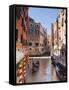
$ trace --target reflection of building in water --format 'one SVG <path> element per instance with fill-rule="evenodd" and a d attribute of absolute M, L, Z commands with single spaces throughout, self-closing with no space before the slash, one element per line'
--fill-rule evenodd
<path fill-rule="evenodd" d="M 51 32 L 52 36 L 52 44 L 53 54 L 60 55 L 61 47 L 62 49 L 63 45 L 66 45 L 66 10 L 64 9 L 62 9 L 58 16 L 56 20 L 52 25 L 52 34 Z"/>
<path fill-rule="evenodd" d="M 16 9 L 16 83 L 24 83 L 26 78 L 26 70 L 28 58 L 26 57 L 28 56 L 27 51 L 27 38 L 28 24 L 28 8 L 26 7 L 21 7 L 17 6 Z"/>
<path fill-rule="evenodd" d="M 43 28 L 41 24 L 39 23 L 37 23 L 33 20 L 35 19 L 29 18 L 29 25 L 28 38 L 28 43 L 29 51 L 29 55 L 40 55 L 46 52 L 47 48 L 47 29 Z"/>

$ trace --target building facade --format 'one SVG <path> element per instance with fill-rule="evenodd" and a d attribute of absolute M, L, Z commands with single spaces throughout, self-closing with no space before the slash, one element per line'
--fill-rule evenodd
<path fill-rule="evenodd" d="M 52 25 L 52 50 L 56 56 L 58 53 L 58 30 L 57 25 L 57 21 L 55 21 Z"/>
<path fill-rule="evenodd" d="M 29 25 L 28 38 L 28 43 L 29 55 L 42 55 L 44 52 L 45 54 L 47 42 L 47 29 L 43 28 L 41 24 L 39 23 L 37 23 L 33 20 L 35 19 L 29 18 Z"/>
<path fill-rule="evenodd" d="M 28 8 L 26 7 L 17 7 L 16 10 L 16 48 L 22 48 L 22 47 L 27 45 L 27 37 L 28 23 Z"/>
<path fill-rule="evenodd" d="M 58 35 L 59 45 L 59 52 L 64 45 L 66 46 L 66 10 L 64 8 L 59 15 L 58 18 L 58 31 L 59 37 Z M 60 53 L 61 53 L 61 52 L 60 51 Z"/>
<path fill-rule="evenodd" d="M 49 34 L 47 34 L 47 55 L 49 55 L 50 57 L 51 53 L 51 42 L 52 44 L 51 39 L 51 35 Z"/>
<path fill-rule="evenodd" d="M 57 17 L 55 22 L 53 23 L 52 24 L 52 29 L 51 27 L 52 31 L 51 35 L 52 39 L 52 47 L 53 49 L 52 50 L 53 54 L 60 55 L 61 53 L 61 47 L 62 49 L 63 45 L 66 45 L 66 10 L 64 9 L 62 9 L 59 14 L 58 17 Z"/>
<path fill-rule="evenodd" d="M 27 43 L 27 39 L 28 25 L 29 21 L 28 23 L 28 7 L 21 7 L 17 6 L 16 9 L 16 83 L 25 83 L 27 74 L 28 60 L 28 54 Z"/>

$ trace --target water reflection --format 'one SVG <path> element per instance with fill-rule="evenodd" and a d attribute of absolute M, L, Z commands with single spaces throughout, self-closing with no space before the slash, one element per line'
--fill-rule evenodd
<path fill-rule="evenodd" d="M 51 63 L 51 59 L 41 59 L 39 60 L 40 64 L 38 71 L 34 73 L 31 73 L 31 68 L 28 69 L 28 74 L 26 78 L 26 82 L 28 83 L 32 82 L 30 83 L 37 82 L 44 82 L 57 81 L 59 80 L 56 74 L 55 68 Z M 31 64 L 30 62 L 30 68 L 31 67 Z M 36 62 L 36 59 L 35 60 Z"/>

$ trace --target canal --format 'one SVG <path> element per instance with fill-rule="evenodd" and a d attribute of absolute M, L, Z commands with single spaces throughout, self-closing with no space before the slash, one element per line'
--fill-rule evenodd
<path fill-rule="evenodd" d="M 59 81 L 58 77 L 57 77 L 55 68 L 51 63 L 51 59 L 49 58 L 41 58 L 39 59 L 30 59 L 29 66 L 27 73 L 26 79 L 26 83 L 30 83 L 41 82 L 48 82 L 55 81 Z M 31 69 L 32 67 L 32 62 L 37 62 L 35 61 L 39 61 L 40 65 L 39 63 L 39 69 L 36 71 L 38 72 L 32 73 Z"/>

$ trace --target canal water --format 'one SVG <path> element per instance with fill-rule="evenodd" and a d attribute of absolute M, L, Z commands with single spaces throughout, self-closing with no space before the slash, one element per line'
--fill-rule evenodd
<path fill-rule="evenodd" d="M 30 60 L 29 65 L 28 71 L 27 72 L 26 83 L 30 83 L 41 82 L 48 82 L 55 81 L 59 81 L 58 77 L 57 77 L 55 68 L 51 63 L 51 59 L 49 58 L 50 59 L 45 58 L 47 59 L 43 58 L 45 59 L 38 59 L 40 63 L 39 68 L 37 71 L 38 72 L 32 73 L 31 67 L 32 69 L 32 64 L 31 64 L 34 60 L 36 63 L 37 59 Z"/>

